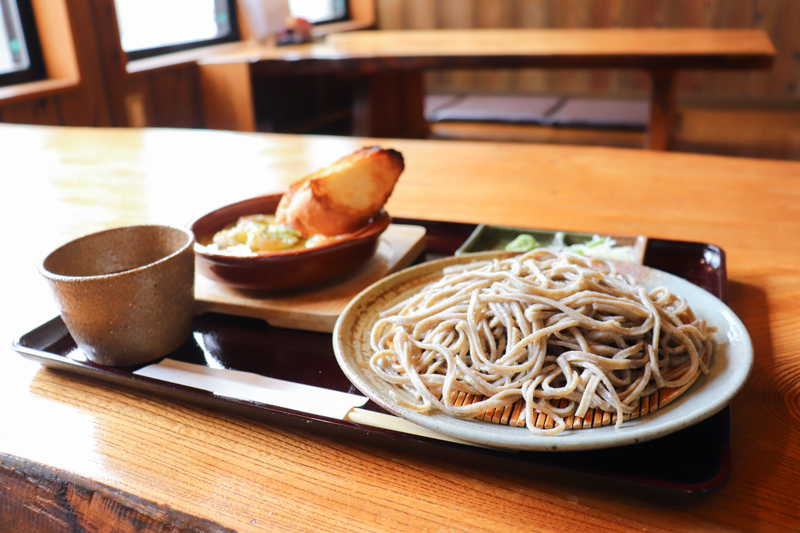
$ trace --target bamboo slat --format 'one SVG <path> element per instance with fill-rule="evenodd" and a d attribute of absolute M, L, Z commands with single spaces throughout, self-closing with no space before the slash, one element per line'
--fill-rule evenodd
<path fill-rule="evenodd" d="M 677 388 L 665 388 L 640 399 L 634 412 L 623 416 L 623 421 L 648 415 L 676 400 L 692 386 L 700 375 L 699 370 L 692 379 L 684 386 Z M 495 424 L 508 425 L 514 427 L 526 427 L 526 422 L 523 414 L 525 409 L 525 401 L 521 399 L 505 407 L 489 410 L 474 417 L 475 419 Z M 584 417 L 572 415 L 564 419 L 566 427 L 576 429 L 586 429 L 611 425 L 617 422 L 617 413 L 606 412 L 598 408 L 590 408 Z M 467 406 L 485 400 L 484 396 L 463 392 L 454 391 L 450 402 L 457 406 Z M 535 427 L 539 429 L 549 429 L 554 427 L 554 419 L 548 415 L 535 411 L 536 417 Z M 561 399 L 550 403 L 555 407 L 566 407 L 568 401 Z"/>

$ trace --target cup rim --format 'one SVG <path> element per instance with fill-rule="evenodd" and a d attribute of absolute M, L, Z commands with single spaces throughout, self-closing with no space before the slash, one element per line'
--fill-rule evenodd
<path fill-rule="evenodd" d="M 188 249 L 192 250 L 196 239 L 195 235 L 191 229 L 167 224 L 132 224 L 105 229 L 84 235 L 71 240 L 59 246 L 46 255 L 39 265 L 38 269 L 41 275 L 48 279 L 55 281 L 88 281 L 112 278 L 125 276 L 162 263 L 184 252 Z M 61 250 L 78 242 L 98 235 L 134 228 L 165 228 L 179 231 L 187 237 L 186 243 L 174 252 L 155 261 L 134 268 L 112 273 L 92 275 L 73 276 L 58 274 L 47 269 L 44 264 L 55 254 Z"/>

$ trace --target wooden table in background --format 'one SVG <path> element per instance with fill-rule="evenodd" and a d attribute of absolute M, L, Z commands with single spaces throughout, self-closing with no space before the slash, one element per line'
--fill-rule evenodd
<path fill-rule="evenodd" d="M 424 137 L 428 127 L 424 115 L 424 71 L 450 69 L 573 68 L 637 69 L 647 71 L 652 79 L 650 121 L 646 147 L 661 150 L 669 148 L 675 113 L 675 74 L 680 70 L 769 69 L 776 51 L 763 30 L 669 29 L 492 29 L 452 30 L 361 31 L 331 35 L 322 43 L 281 47 L 250 45 L 236 51 L 204 59 L 199 63 L 207 125 L 212 128 L 255 132 L 256 124 L 252 90 L 253 80 L 263 75 L 334 74 L 358 75 L 361 79 L 353 110 L 355 135 L 412 138 Z"/>
<path fill-rule="evenodd" d="M 45 369 L 11 351 L 10 341 L 58 314 L 36 268 L 49 250 L 81 234 L 123 224 L 149 222 L 183 224 L 199 214 L 231 201 L 285 188 L 288 183 L 374 140 L 369 139 L 171 130 L 77 129 L 0 125 L 3 189 L 0 206 L 5 233 L 0 324 L 4 346 L 0 355 L 0 531 L 219 531 L 531 531 L 800 530 L 800 379 L 800 163 L 619 149 L 406 140 L 379 141 L 403 152 L 408 166 L 386 208 L 394 216 L 636 235 L 715 243 L 727 252 L 729 305 L 747 326 L 755 347 L 755 367 L 747 384 L 731 405 L 733 476 L 721 490 L 691 504 L 677 504 L 526 476 L 514 471 L 490 471 L 478 464 L 466 466 L 280 427 Z"/>

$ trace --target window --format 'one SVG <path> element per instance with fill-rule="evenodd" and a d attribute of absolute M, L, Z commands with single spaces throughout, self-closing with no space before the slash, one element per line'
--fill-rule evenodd
<path fill-rule="evenodd" d="M 32 10 L 30 0 L 0 0 L 0 86 L 21 83 L 45 78 L 45 71 Z"/>
<path fill-rule="evenodd" d="M 317 24 L 346 20 L 348 17 L 347 0 L 289 0 L 290 11 L 293 17 L 302 18 L 312 23 Z"/>
<path fill-rule="evenodd" d="M 138 59 L 162 54 L 239 40 L 239 34 L 236 15 L 235 0 L 115 0 L 116 11 L 120 34 L 122 48 L 128 55 L 128 59 Z"/>

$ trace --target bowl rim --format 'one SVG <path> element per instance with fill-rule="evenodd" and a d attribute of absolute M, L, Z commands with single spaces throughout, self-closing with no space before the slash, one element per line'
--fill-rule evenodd
<path fill-rule="evenodd" d="M 210 261 L 228 265 L 251 264 L 257 262 L 267 262 L 278 261 L 305 255 L 316 255 L 328 250 L 355 244 L 381 234 L 391 223 L 393 218 L 382 207 L 365 225 L 344 237 L 310 248 L 303 248 L 272 252 L 257 252 L 247 256 L 209 252 L 196 238 L 194 248 L 195 254 Z M 198 223 L 220 211 L 228 209 L 233 210 L 241 204 L 255 203 L 260 200 L 280 200 L 284 193 L 270 193 L 248 198 L 218 207 L 192 220 L 186 226 L 196 234 L 195 227 Z M 232 221 L 249 214 L 271 214 L 275 213 L 265 213 L 261 210 L 250 213 L 244 212 L 235 213 L 231 220 Z M 209 233 L 216 233 L 221 227 Z"/>
<path fill-rule="evenodd" d="M 131 224 L 129 225 L 118 226 L 86 234 L 71 240 L 57 247 L 47 254 L 39 264 L 39 271 L 41 275 L 50 280 L 64 282 L 87 282 L 112 278 L 116 278 L 136 273 L 165 262 L 185 252 L 187 249 L 191 249 L 196 241 L 196 236 L 190 228 L 164 224 Z M 105 274 L 72 276 L 55 273 L 45 267 L 45 263 L 56 253 L 83 240 L 109 233 L 141 228 L 156 228 L 176 230 L 180 232 L 188 238 L 177 250 L 154 261 L 131 269 Z"/>

